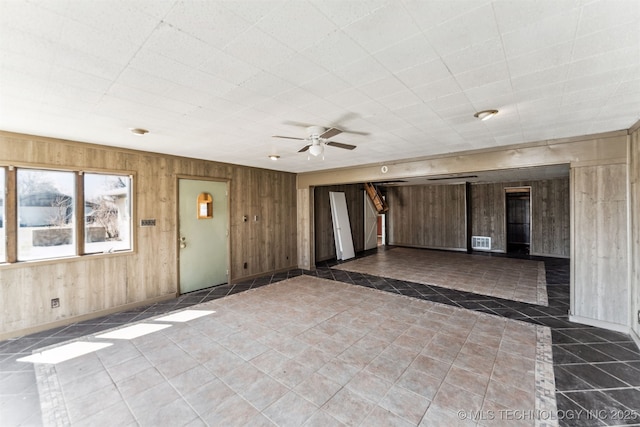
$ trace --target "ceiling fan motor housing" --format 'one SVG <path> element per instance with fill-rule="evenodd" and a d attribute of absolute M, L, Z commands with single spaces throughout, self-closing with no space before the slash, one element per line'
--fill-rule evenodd
<path fill-rule="evenodd" d="M 318 126 L 311 126 L 307 128 L 307 132 L 309 136 L 312 140 L 318 140 L 320 137 L 326 130 L 325 128 Z"/>

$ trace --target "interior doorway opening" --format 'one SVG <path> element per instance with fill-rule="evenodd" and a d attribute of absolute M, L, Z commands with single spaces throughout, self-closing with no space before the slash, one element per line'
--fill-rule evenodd
<path fill-rule="evenodd" d="M 518 187 L 516 188 L 505 188 L 506 202 L 506 225 L 507 253 L 517 255 L 530 255 L 531 227 L 531 187 Z"/>

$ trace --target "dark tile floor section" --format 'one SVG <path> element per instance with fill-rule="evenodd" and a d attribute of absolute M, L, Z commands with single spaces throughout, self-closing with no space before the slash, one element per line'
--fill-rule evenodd
<path fill-rule="evenodd" d="M 3 425 L 41 425 L 41 413 L 33 364 L 16 362 L 17 358 L 31 354 L 32 350 L 59 343 L 204 302 L 301 275 L 311 275 L 367 287 L 547 326 L 552 329 L 556 394 L 561 426 L 640 425 L 640 351 L 628 335 L 569 322 L 569 260 L 527 257 L 545 262 L 549 306 L 545 307 L 443 288 L 332 269 L 338 261 L 321 262 L 315 271 L 293 270 L 236 284 L 224 285 L 184 295 L 176 299 L 69 325 L 16 339 L 0 342 L 0 417 Z M 375 250 L 360 255 L 369 256 Z"/>

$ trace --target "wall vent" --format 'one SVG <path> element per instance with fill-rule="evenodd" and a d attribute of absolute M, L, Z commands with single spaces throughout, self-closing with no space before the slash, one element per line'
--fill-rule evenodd
<path fill-rule="evenodd" d="M 478 236 L 472 236 L 472 249 L 483 250 L 491 250 L 491 239 L 490 237 Z"/>
<path fill-rule="evenodd" d="M 141 219 L 140 222 L 140 226 L 143 227 L 151 227 L 156 226 L 156 219 Z"/>

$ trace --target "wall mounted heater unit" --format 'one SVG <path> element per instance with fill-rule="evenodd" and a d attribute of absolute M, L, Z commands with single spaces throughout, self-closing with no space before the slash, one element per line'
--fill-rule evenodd
<path fill-rule="evenodd" d="M 481 250 L 485 250 L 490 251 L 491 249 L 491 239 L 490 237 L 478 236 L 472 236 L 472 249 Z"/>

